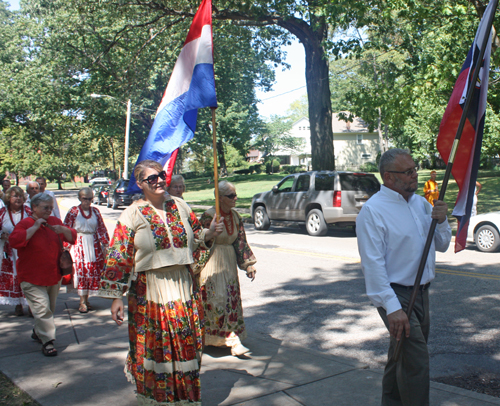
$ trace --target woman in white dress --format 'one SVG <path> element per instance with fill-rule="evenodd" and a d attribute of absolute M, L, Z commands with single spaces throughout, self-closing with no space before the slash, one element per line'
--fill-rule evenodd
<path fill-rule="evenodd" d="M 256 272 L 254 265 L 256 260 L 250 247 L 247 242 L 242 218 L 235 209 L 237 197 L 234 185 L 226 181 L 220 181 L 219 186 L 220 213 L 223 218 L 225 227 L 223 231 L 216 239 L 210 253 L 210 258 L 200 274 L 200 284 L 205 313 L 205 345 L 222 346 L 231 347 L 231 355 L 238 356 L 248 353 L 249 349 L 243 346 L 241 342 L 247 335 L 243 316 L 238 273 L 238 267 L 246 272 L 247 277 L 254 281 Z M 214 207 L 204 213 L 201 218 L 201 223 L 206 227 L 212 220 L 215 215 Z"/>
<path fill-rule="evenodd" d="M 68 212 L 64 221 L 65 225 L 77 231 L 77 239 L 71 250 L 75 271 L 73 279 L 73 285 L 75 290 L 77 290 L 80 297 L 79 311 L 86 314 L 91 308 L 88 300 L 89 296 L 97 295 L 100 284 L 100 279 L 104 266 L 105 252 L 106 248 L 109 243 L 109 236 L 99 210 L 91 205 L 93 198 L 93 193 L 92 189 L 85 187 L 80 190 L 78 195 L 81 205 L 72 207 Z"/>
<path fill-rule="evenodd" d="M 15 186 L 8 189 L 4 196 L 6 204 L 0 208 L 0 230 L 1 234 L 0 243 L 0 252 L 2 256 L 0 263 L 0 304 L 7 305 L 15 305 L 15 312 L 18 317 L 24 315 L 23 305 L 27 306 L 27 302 L 22 292 L 17 275 L 16 263 L 17 259 L 17 250 L 10 247 L 8 239 L 16 224 L 24 218 L 31 216 L 31 210 L 24 205 L 26 198 L 24 192 L 20 187 Z"/>

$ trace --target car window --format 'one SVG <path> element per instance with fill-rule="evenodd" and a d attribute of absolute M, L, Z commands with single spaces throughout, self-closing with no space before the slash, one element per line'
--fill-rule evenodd
<path fill-rule="evenodd" d="M 281 192 L 289 192 L 293 189 L 292 188 L 295 178 L 295 176 L 289 176 L 282 180 L 282 181 L 278 186 L 278 191 Z"/>
<path fill-rule="evenodd" d="M 339 174 L 340 181 L 341 185 L 341 189 L 347 191 L 362 191 L 370 193 L 375 193 L 380 190 L 380 184 L 373 175 L 349 174 Z"/>
<path fill-rule="evenodd" d="M 315 190 L 318 191 L 329 191 L 334 190 L 334 185 L 336 173 L 317 173 L 315 177 Z"/>
<path fill-rule="evenodd" d="M 297 180 L 296 186 L 295 189 L 296 192 L 304 191 L 305 192 L 309 190 L 310 180 L 310 175 L 300 175 Z"/>

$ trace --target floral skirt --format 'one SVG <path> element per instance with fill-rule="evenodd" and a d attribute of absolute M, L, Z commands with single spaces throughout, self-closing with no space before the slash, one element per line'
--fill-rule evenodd
<path fill-rule="evenodd" d="M 133 281 L 128 296 L 128 314 L 130 347 L 125 368 L 126 374 L 130 381 L 136 384 L 138 405 L 201 405 L 201 391 L 200 372 L 203 341 L 203 310 L 198 290 L 193 291 L 193 278 L 187 266 L 175 266 L 138 274 L 137 279 Z"/>
<path fill-rule="evenodd" d="M 205 316 L 205 345 L 222 346 L 232 346 L 236 337 L 243 341 L 247 335 L 244 322 L 237 266 L 236 255 L 232 245 L 217 245 L 214 250 L 207 264 L 200 274 L 200 280 Z"/>

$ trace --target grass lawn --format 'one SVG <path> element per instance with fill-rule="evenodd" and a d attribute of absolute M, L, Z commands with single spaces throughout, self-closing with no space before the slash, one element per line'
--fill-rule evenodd
<path fill-rule="evenodd" d="M 273 175 L 261 174 L 254 174 L 250 175 L 239 175 L 223 178 L 235 184 L 238 197 L 236 208 L 249 208 L 254 194 L 271 190 L 272 186 L 276 184 L 287 175 L 281 174 Z M 500 210 L 500 171 L 496 170 L 480 170 L 478 176 L 478 180 L 482 185 L 482 189 L 478 196 L 478 213 L 483 213 Z M 186 192 L 183 197 L 189 204 L 210 206 L 214 205 L 214 190 L 213 183 L 208 183 L 208 181 L 213 182 L 213 178 L 199 178 L 186 181 Z M 451 178 L 448 185 L 445 200 L 448 204 L 450 208 L 450 215 L 458 193 L 458 187 L 453 178 Z M 422 170 L 418 172 L 419 174 L 419 188 L 417 193 L 423 196 L 423 188 L 424 184 L 430 177 L 430 170 Z M 437 170 L 437 181 L 440 186 L 445 173 L 444 170 Z M 449 219 L 452 224 L 456 222 L 453 216 L 449 215 Z M 200 213 L 204 211 L 202 208 L 194 210 Z M 380 180 L 378 172 L 376 176 Z"/>

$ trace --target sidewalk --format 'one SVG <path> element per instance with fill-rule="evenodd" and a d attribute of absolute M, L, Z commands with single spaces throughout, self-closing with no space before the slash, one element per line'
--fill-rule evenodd
<path fill-rule="evenodd" d="M 0 306 L 0 369 L 17 385 L 44 406 L 115 406 L 136 406 L 133 384 L 127 382 L 123 373 L 124 362 L 128 346 L 128 331 L 126 326 L 117 327 L 110 317 L 110 300 L 95 298 L 90 298 L 95 310 L 81 315 L 78 310 L 78 296 L 66 294 L 63 287 L 58 299 L 56 321 L 58 328 L 56 345 L 60 355 L 53 358 L 42 356 L 40 344 L 30 339 L 33 318 L 14 316 L 14 307 Z M 245 360 L 230 356 L 229 350 L 210 347 L 204 355 L 201 378 L 203 406 L 230 405 L 261 406 L 363 406 L 380 405 L 382 372 L 378 370 L 370 370 L 352 361 L 297 347 L 274 338 L 250 333 L 244 344 L 253 351 Z M 475 406 L 500 405 L 500 399 L 441 384 L 431 383 L 431 406 Z"/>

